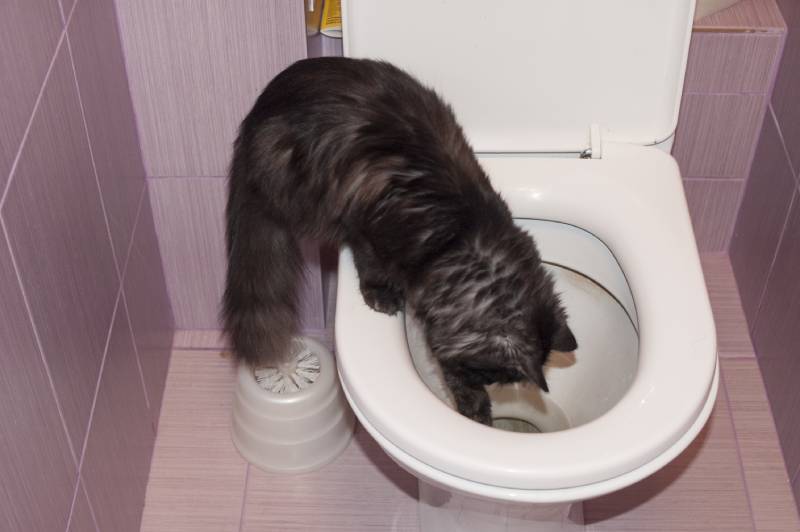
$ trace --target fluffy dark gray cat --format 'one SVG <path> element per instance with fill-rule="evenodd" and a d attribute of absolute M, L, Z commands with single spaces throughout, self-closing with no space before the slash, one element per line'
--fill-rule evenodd
<path fill-rule="evenodd" d="M 551 350 L 572 351 L 577 347 L 564 310 L 532 238 L 515 225 L 507 205 L 495 191 L 475 157 L 450 108 L 435 93 L 398 68 L 384 62 L 338 58 L 321 58 L 298 61 L 271 80 L 240 127 L 230 171 L 227 223 L 228 268 L 223 308 L 224 321 L 238 357 L 254 365 L 275 364 L 284 356 L 298 327 L 298 287 L 303 269 L 298 237 L 311 237 L 352 248 L 364 301 L 377 311 L 394 315 L 407 303 L 422 324 L 427 341 L 462 414 L 485 424 L 491 424 L 491 407 L 485 384 L 529 381 L 548 391 L 542 368 Z"/>

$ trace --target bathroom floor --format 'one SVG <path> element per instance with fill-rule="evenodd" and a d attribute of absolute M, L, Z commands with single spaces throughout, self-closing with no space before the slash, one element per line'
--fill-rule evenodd
<path fill-rule="evenodd" d="M 406 531 L 418 530 L 416 507 L 417 480 L 394 464 L 360 426 L 349 447 L 335 462 L 318 472 L 296 476 L 271 475 L 247 464 L 236 451 L 228 434 L 234 367 L 220 346 L 216 331 L 179 331 L 176 335 L 159 424 L 141 527 L 142 532 L 191 532 L 379 530 Z M 800 530 L 800 523 L 786 474 L 779 444 L 728 259 L 722 254 L 704 255 L 703 264 L 716 318 L 722 374 L 722 384 L 714 413 L 700 436 L 680 457 L 656 474 L 625 490 L 583 503 L 588 531 L 764 531 L 787 532 Z"/>

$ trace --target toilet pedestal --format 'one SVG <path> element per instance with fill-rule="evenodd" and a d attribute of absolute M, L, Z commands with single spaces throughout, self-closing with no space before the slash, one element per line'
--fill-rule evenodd
<path fill-rule="evenodd" d="M 508 502 L 477 497 L 449 491 L 419 480 L 419 519 L 421 532 L 584 532 L 582 503 L 540 504 Z"/>

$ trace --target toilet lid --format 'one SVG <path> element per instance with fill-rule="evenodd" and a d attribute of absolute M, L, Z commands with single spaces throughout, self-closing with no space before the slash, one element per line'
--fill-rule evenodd
<path fill-rule="evenodd" d="M 520 434 L 484 427 L 452 411 L 426 387 L 414 367 L 408 350 L 403 317 L 375 313 L 364 303 L 351 253 L 344 249 L 340 258 L 335 331 L 339 372 L 346 394 L 368 429 L 420 462 L 447 475 L 480 485 L 527 490 L 556 490 L 584 486 L 627 475 L 637 481 L 630 473 L 679 446 L 678 452 L 690 442 L 685 437 L 713 400 L 716 365 L 716 340 L 713 318 L 678 169 L 672 158 L 656 149 L 614 143 L 605 149 L 603 160 L 555 158 L 504 157 L 479 159 L 496 188 L 505 197 L 515 217 L 558 221 L 586 229 L 609 247 L 629 282 L 638 317 L 639 361 L 635 380 L 622 399 L 605 415 L 566 431 L 532 435 Z"/>
<path fill-rule="evenodd" d="M 661 142 L 673 134 L 677 122 L 694 10 L 694 0 L 503 0 L 495 3 L 482 0 L 343 0 L 343 41 L 345 56 L 385 59 L 405 69 L 436 90 L 451 103 L 475 151 L 480 153 L 501 152 L 579 152 L 589 147 L 590 125 L 597 124 L 604 140 L 647 145 Z"/>

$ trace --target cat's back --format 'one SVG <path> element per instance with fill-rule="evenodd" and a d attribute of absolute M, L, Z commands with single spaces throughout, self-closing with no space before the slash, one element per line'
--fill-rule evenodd
<path fill-rule="evenodd" d="M 317 129 L 339 125 L 345 127 L 357 124 L 368 129 L 370 125 L 382 128 L 372 131 L 412 130 L 419 135 L 436 130 L 441 133 L 449 129 L 458 134 L 460 130 L 450 109 L 434 91 L 424 86 L 404 71 L 386 62 L 372 60 L 337 57 L 322 57 L 297 61 L 277 75 L 264 90 L 256 102 L 246 121 L 254 127 L 275 118 L 286 119 L 288 123 Z"/>

